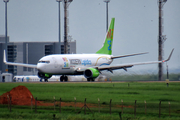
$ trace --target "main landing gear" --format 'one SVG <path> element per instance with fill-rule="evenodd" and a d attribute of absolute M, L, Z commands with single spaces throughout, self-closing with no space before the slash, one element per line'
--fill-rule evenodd
<path fill-rule="evenodd" d="M 48 82 L 48 79 L 46 78 L 44 78 L 44 82 Z"/>
<path fill-rule="evenodd" d="M 90 82 L 90 81 L 94 82 L 94 79 L 92 78 L 87 78 L 87 81 Z"/>
<path fill-rule="evenodd" d="M 60 77 L 60 82 L 64 82 L 63 81 L 67 82 L 68 81 L 68 77 L 63 75 Z"/>

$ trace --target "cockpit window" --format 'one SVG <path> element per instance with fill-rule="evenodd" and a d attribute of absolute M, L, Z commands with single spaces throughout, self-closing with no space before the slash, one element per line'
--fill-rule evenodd
<path fill-rule="evenodd" d="M 37 63 L 50 63 L 50 61 L 40 61 Z"/>

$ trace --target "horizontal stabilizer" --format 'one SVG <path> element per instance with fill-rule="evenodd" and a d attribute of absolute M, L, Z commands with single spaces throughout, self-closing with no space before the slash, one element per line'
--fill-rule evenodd
<path fill-rule="evenodd" d="M 147 54 L 149 52 L 144 52 L 146 53 L 140 53 L 127 55 L 119 56 L 112 56 L 111 59 L 121 58 L 126 57 L 134 56 L 138 55 Z"/>

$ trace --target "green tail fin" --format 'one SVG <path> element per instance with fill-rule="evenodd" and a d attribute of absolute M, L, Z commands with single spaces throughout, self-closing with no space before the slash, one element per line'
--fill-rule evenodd
<path fill-rule="evenodd" d="M 114 26 L 115 18 L 112 18 L 111 23 L 108 30 L 105 41 L 103 46 L 100 50 L 95 53 L 100 54 L 106 54 L 111 55 L 112 54 L 112 50 L 111 47 L 112 49 L 113 38 Z"/>

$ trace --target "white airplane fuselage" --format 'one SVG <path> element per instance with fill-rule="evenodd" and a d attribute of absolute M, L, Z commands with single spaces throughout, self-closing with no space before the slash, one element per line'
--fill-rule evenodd
<path fill-rule="evenodd" d="M 37 65 L 37 68 L 39 72 L 51 74 L 56 75 L 75 75 L 76 73 L 76 69 L 80 68 L 82 68 L 80 69 L 89 67 L 94 66 L 110 65 L 111 64 L 113 60 L 111 58 L 112 55 L 98 54 L 68 54 L 60 55 L 56 54 L 58 55 L 51 55 L 43 57 L 40 59 Z"/>

